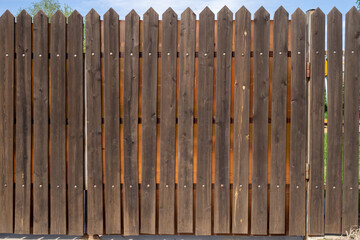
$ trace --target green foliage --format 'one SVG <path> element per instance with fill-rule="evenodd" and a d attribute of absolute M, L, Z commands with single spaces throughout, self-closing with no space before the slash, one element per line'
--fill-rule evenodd
<path fill-rule="evenodd" d="M 69 5 L 65 4 L 64 3 L 62 7 L 58 0 L 39 0 L 35 2 L 32 2 L 30 7 L 26 8 L 26 10 L 30 15 L 35 16 L 39 10 L 42 10 L 49 18 L 49 19 L 55 14 L 57 10 L 60 10 L 65 16 L 67 18 L 70 16 L 73 11 L 73 10 Z M 19 12 L 19 14 L 21 10 L 20 8 Z"/>
<path fill-rule="evenodd" d="M 360 0 L 357 0 L 358 9 L 360 12 Z"/>

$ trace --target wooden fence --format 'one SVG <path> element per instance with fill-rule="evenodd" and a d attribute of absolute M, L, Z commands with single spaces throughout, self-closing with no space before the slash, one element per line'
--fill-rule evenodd
<path fill-rule="evenodd" d="M 241 234 L 264 235 L 272 234 L 303 235 L 343 234 L 358 223 L 358 193 L 360 41 L 360 12 L 354 7 L 346 14 L 345 39 L 345 76 L 342 75 L 342 14 L 335 8 L 327 15 L 327 51 L 325 51 L 325 15 L 319 8 L 312 12 L 308 27 L 306 15 L 298 8 L 291 16 L 280 6 L 271 22 L 268 12 L 262 7 L 252 16 L 244 6 L 234 15 L 226 6 L 215 16 L 208 7 L 204 9 L 197 20 L 190 8 L 181 13 L 181 21 L 172 9 L 167 10 L 160 21 L 157 13 L 151 8 L 144 14 L 142 22 L 134 10 L 122 20 L 112 8 L 101 19 L 94 9 L 85 16 L 85 26 L 81 15 L 75 10 L 68 19 L 59 11 L 50 19 L 41 11 L 33 18 L 23 10 L 16 18 L 7 10 L 0 19 L 0 232 L 44 234 L 195 234 L 200 235 L 223 234 Z M 326 187 L 324 183 L 324 69 L 325 53 L 328 59 L 328 109 Z M 345 83 L 344 103 L 342 92 L 343 78 Z M 306 48 L 308 33 L 311 44 Z M 85 28 L 85 47 L 82 43 Z M 311 57 L 306 65 L 306 54 Z M 311 90 L 307 94 L 308 81 Z"/>

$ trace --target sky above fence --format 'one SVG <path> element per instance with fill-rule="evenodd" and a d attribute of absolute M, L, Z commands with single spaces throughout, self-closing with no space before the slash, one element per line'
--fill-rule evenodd
<path fill-rule="evenodd" d="M 61 0 L 59 1 L 62 5 L 64 3 L 77 10 L 80 14 L 85 15 L 89 12 L 91 8 L 95 8 L 98 13 L 102 16 L 111 6 L 119 15 L 122 18 L 133 9 L 141 16 L 149 7 L 153 7 L 156 12 L 157 10 L 161 18 L 161 13 L 165 11 L 168 7 L 172 7 L 178 14 L 185 10 L 188 6 L 198 15 L 207 5 L 214 12 L 218 12 L 226 4 L 234 13 L 243 5 L 253 14 L 260 6 L 264 6 L 271 15 L 272 16 L 278 7 L 282 5 L 290 14 L 292 13 L 299 7 L 304 11 L 315 8 L 320 7 L 326 15 L 335 5 L 344 15 L 353 6 L 355 5 L 355 0 L 270 0 L 221 0 L 223 1 L 215 0 L 138 0 L 134 1 L 124 0 Z M 13 14 L 17 14 L 21 8 L 28 8 L 34 0 L 1 0 L 0 9 L 0 15 L 8 8 Z"/>

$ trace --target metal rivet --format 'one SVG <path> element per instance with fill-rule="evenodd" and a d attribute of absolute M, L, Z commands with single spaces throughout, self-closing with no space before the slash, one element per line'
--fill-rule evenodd
<path fill-rule="evenodd" d="M 115 188 L 115 186 L 113 185 L 110 187 Z"/>
<path fill-rule="evenodd" d="M 319 53 L 319 51 L 316 51 L 317 56 Z"/>
<path fill-rule="evenodd" d="M 318 186 L 315 186 L 316 189 L 318 189 Z"/>
<path fill-rule="evenodd" d="M 96 188 L 98 186 L 94 185 L 93 187 Z"/>
<path fill-rule="evenodd" d="M 39 186 L 41 189 L 43 185 L 40 184 Z"/>
<path fill-rule="evenodd" d="M 350 187 L 350 190 L 354 189 L 352 188 L 354 187 Z"/>
<path fill-rule="evenodd" d="M 260 186 L 262 185 L 258 185 L 258 188 L 262 187 Z"/>
<path fill-rule="evenodd" d="M 185 186 L 184 184 L 184 188 L 187 188 L 186 184 Z"/>
<path fill-rule="evenodd" d="M 61 55 L 57 54 L 56 56 L 59 57 Z"/>
<path fill-rule="evenodd" d="M 4 55 L 7 57 L 10 55 L 7 53 Z"/>
<path fill-rule="evenodd" d="M 77 188 L 77 185 L 74 185 L 74 188 Z"/>
<path fill-rule="evenodd" d="M 129 188 L 132 188 L 134 186 L 130 185 L 129 184 Z"/>
<path fill-rule="evenodd" d="M 39 54 L 39 57 L 42 57 L 42 54 Z"/>
<path fill-rule="evenodd" d="M 207 53 L 204 53 L 204 56 L 207 56 Z"/>
<path fill-rule="evenodd" d="M 334 54 L 336 54 L 336 51 L 333 51 Z"/>
<path fill-rule="evenodd" d="M 353 54 L 356 52 L 353 50 L 350 52 Z"/>
<path fill-rule="evenodd" d="M 150 184 L 147 184 L 147 188 L 150 188 Z"/>
<path fill-rule="evenodd" d="M 130 53 L 130 56 L 133 56 L 133 53 Z"/>
<path fill-rule="evenodd" d="M 170 56 L 170 53 L 168 51 L 167 55 Z"/>
<path fill-rule="evenodd" d="M 77 54 L 74 54 L 74 57 L 77 57 Z"/>
<path fill-rule="evenodd" d="M 242 88 L 244 91 L 246 87 L 244 86 Z"/>
<path fill-rule="evenodd" d="M 302 53 L 300 51 L 296 53 L 299 55 Z"/>
<path fill-rule="evenodd" d="M 22 54 L 22 57 L 25 57 L 25 54 Z"/>
<path fill-rule="evenodd" d="M 57 184 L 57 188 L 60 188 L 59 184 L 58 186 Z"/>
<path fill-rule="evenodd" d="M 282 55 L 282 52 L 280 50 L 279 55 Z"/>
<path fill-rule="evenodd" d="M 260 52 L 260 56 L 264 55 L 262 54 L 264 53 Z"/>
<path fill-rule="evenodd" d="M 205 188 L 205 185 L 203 183 L 202 187 Z"/>
<path fill-rule="evenodd" d="M 186 53 L 186 56 L 189 56 L 189 53 Z"/>
<path fill-rule="evenodd" d="M 275 187 L 280 188 L 280 186 L 278 185 Z"/>
<path fill-rule="evenodd" d="M 90 54 L 93 56 L 96 54 L 94 53 Z"/>
<path fill-rule="evenodd" d="M 242 53 L 240 54 L 243 56 L 246 54 Z"/>
<path fill-rule="evenodd" d="M 299 186 L 299 185 L 297 185 L 296 187 L 298 190 Z"/>
<path fill-rule="evenodd" d="M 222 189 L 224 186 L 223 184 L 220 185 Z"/>
<path fill-rule="evenodd" d="M 149 56 L 153 55 L 151 54 L 153 53 L 148 53 Z"/>
<path fill-rule="evenodd" d="M 110 53 L 111 57 L 113 54 L 111 51 Z"/>
<path fill-rule="evenodd" d="M 168 188 L 170 186 L 166 184 L 166 188 Z"/>
<path fill-rule="evenodd" d="M 335 185 L 334 187 L 333 185 L 333 189 L 336 189 Z"/>
<path fill-rule="evenodd" d="M 25 186 L 23 183 L 22 185 L 23 189 Z"/>
<path fill-rule="evenodd" d="M 7 184 L 4 184 L 4 187 L 7 187 Z"/>
<path fill-rule="evenodd" d="M 225 56 L 226 54 L 224 51 L 223 55 Z"/>

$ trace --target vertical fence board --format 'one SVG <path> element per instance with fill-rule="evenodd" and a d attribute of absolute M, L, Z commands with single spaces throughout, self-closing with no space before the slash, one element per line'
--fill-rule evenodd
<path fill-rule="evenodd" d="M 14 151 L 13 147 L 14 131 L 14 62 L 14 24 L 15 20 L 13 15 L 7 10 L 0 18 L 0 66 L 2 66 L 0 76 L 0 111 L 2 114 L 0 120 L 0 202 L 0 233 L 9 233 L 13 232 L 13 181 Z"/>
<path fill-rule="evenodd" d="M 250 56 L 251 34 L 251 14 L 244 6 L 236 13 L 235 28 L 235 74 L 234 97 L 234 135 L 233 178 L 233 198 L 232 233 L 248 234 L 248 215 L 249 181 L 249 134 L 250 92 Z"/>
<path fill-rule="evenodd" d="M 111 8 L 104 16 L 103 25 L 104 23 L 104 101 L 105 145 L 105 196 L 104 200 L 105 208 L 105 228 L 106 234 L 121 234 L 121 210 L 120 187 L 120 128 L 119 113 L 120 109 L 119 66 L 119 59 L 118 55 L 119 49 L 119 15 Z"/>
<path fill-rule="evenodd" d="M 358 226 L 358 203 L 359 199 L 358 192 L 358 175 L 359 165 L 358 161 L 359 151 L 359 94 L 360 60 L 360 13 L 354 6 L 346 15 L 345 38 L 345 86 L 344 103 L 345 107 L 344 112 L 344 148 L 343 183 L 342 233 L 345 234 L 350 231 L 350 228 Z"/>
<path fill-rule="evenodd" d="M 324 235 L 324 152 L 324 70 L 325 25 L 325 14 L 318 8 L 311 16 L 311 31 L 310 36 L 311 40 L 310 53 L 311 64 L 310 109 L 310 161 L 310 165 L 309 210 L 308 214 L 309 218 L 309 235 Z"/>
<path fill-rule="evenodd" d="M 262 7 L 254 14 L 254 53 L 253 100 L 253 142 L 252 149 L 253 153 L 252 170 L 252 193 L 251 216 L 251 233 L 258 235 L 267 235 L 267 194 L 268 160 L 268 124 L 269 70 L 269 58 L 268 54 L 269 50 L 269 35 L 270 17 L 268 12 Z"/>
<path fill-rule="evenodd" d="M 84 223 L 83 219 L 84 209 L 83 203 L 84 177 L 84 113 L 84 82 L 83 59 L 83 17 L 75 10 L 68 19 L 68 75 L 68 233 L 72 235 L 81 235 L 84 231 L 83 227 Z"/>
<path fill-rule="evenodd" d="M 199 22 L 199 34 L 198 79 L 198 101 L 197 146 L 197 156 L 196 199 L 196 208 L 195 235 L 211 235 L 211 209 L 212 203 L 211 194 L 212 190 L 211 183 L 212 159 L 212 126 L 213 104 L 213 89 L 214 67 L 214 22 L 215 14 L 207 7 L 200 13 Z"/>
<path fill-rule="evenodd" d="M 16 117 L 17 121 L 16 126 L 16 172 L 15 179 L 16 183 L 15 192 L 15 221 L 14 232 L 17 233 L 26 234 L 30 233 L 30 212 L 31 170 L 31 90 L 31 39 L 32 35 L 31 30 L 31 16 L 24 10 L 17 16 L 16 37 L 16 52 L 18 57 L 16 61 Z"/>
<path fill-rule="evenodd" d="M 102 160 L 102 153 L 101 102 L 101 74 L 100 51 L 100 17 L 96 11 L 93 9 L 86 15 L 85 22 L 85 31 L 86 36 L 91 36 L 86 38 L 85 63 L 85 77 L 87 106 L 86 115 L 86 132 L 87 174 L 87 230 L 88 234 L 103 234 L 103 213 Z"/>
<path fill-rule="evenodd" d="M 214 198 L 214 233 L 230 233 L 230 150 L 230 121 L 231 87 L 231 63 L 233 28 L 232 24 L 233 20 L 233 14 L 226 6 L 217 14 L 217 50 L 218 54 L 216 63 L 217 65 L 216 77 L 215 120 L 215 175 Z"/>
<path fill-rule="evenodd" d="M 180 33 L 179 71 L 179 80 L 178 119 L 179 117 L 178 126 L 178 180 L 177 203 L 177 229 L 179 233 L 193 233 L 193 133 L 194 94 L 194 81 L 195 59 L 195 38 L 196 16 L 190 8 L 188 8 L 181 14 Z"/>
<path fill-rule="evenodd" d="M 175 234 L 175 166 L 176 130 L 176 85 L 177 61 L 176 57 L 177 49 L 177 15 L 170 7 L 162 16 L 162 37 L 161 82 L 160 131 L 160 175 L 159 198 L 159 234 Z"/>
<path fill-rule="evenodd" d="M 305 234 L 305 179 L 305 165 L 306 155 L 305 151 L 306 147 L 306 96 L 305 55 L 306 16 L 299 8 L 291 15 L 291 45 L 292 49 L 291 64 L 291 114 L 290 137 L 290 185 L 289 208 L 289 235 L 304 236 Z"/>
<path fill-rule="evenodd" d="M 139 234 L 139 215 L 138 182 L 138 97 L 139 75 L 139 25 L 140 19 L 138 15 L 135 11 L 131 11 L 125 18 L 125 30 L 126 34 L 125 39 L 125 52 L 124 75 L 124 105 L 123 109 L 124 113 L 124 190 L 124 235 L 135 235 Z"/>
<path fill-rule="evenodd" d="M 286 116 L 287 82 L 288 40 L 288 14 L 284 8 L 280 7 L 275 13 L 274 18 L 273 51 L 272 93 L 271 133 L 271 145 L 270 190 L 269 226 L 269 234 L 285 234 L 285 198 L 286 184 L 285 180 L 286 176 Z"/>
<path fill-rule="evenodd" d="M 157 70 L 158 32 L 158 14 L 151 8 L 143 15 L 143 32 L 143 55 L 142 88 L 142 155 L 142 173 L 141 196 L 141 233 L 155 234 L 156 220 L 156 182 L 157 134 L 157 80 L 158 74 Z"/>
<path fill-rule="evenodd" d="M 48 166 L 49 154 L 48 137 L 49 101 L 49 86 L 48 69 L 49 65 L 48 52 L 48 18 L 44 12 L 40 11 L 34 16 L 33 31 L 33 50 L 34 54 L 33 67 L 33 74 L 34 78 L 33 83 L 33 102 L 34 106 L 33 113 L 34 124 L 33 143 L 33 212 L 33 234 L 47 234 L 49 225 L 48 213 Z"/>
<path fill-rule="evenodd" d="M 325 222 L 325 233 L 340 234 L 341 232 L 341 196 L 342 162 L 342 79 L 342 15 L 335 7 L 328 15 L 327 20 L 327 47 L 328 69 L 328 74 L 327 78 L 328 84 L 328 93 L 327 97 L 328 101 L 328 111 L 327 146 L 326 185 Z"/>

